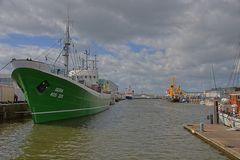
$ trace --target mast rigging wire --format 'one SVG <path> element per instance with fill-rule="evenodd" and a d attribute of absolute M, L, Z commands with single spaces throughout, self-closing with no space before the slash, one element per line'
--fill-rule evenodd
<path fill-rule="evenodd" d="M 240 51 L 238 52 L 237 52 L 234 58 L 234 61 L 231 74 L 230 75 L 227 85 L 228 86 L 230 86 L 231 84 L 232 87 L 237 86 L 239 85 L 239 81 L 240 75 L 239 76 L 240 72 L 239 74 L 240 68 Z M 240 42 L 237 48 L 237 50 L 239 50 Z"/>
<path fill-rule="evenodd" d="M 12 61 L 13 60 L 10 61 L 0 69 L 0 71 L 1 71 L 9 65 Z"/>
<path fill-rule="evenodd" d="M 59 39 L 54 43 L 53 44 L 51 47 L 41 53 L 39 54 L 41 55 L 39 55 L 33 59 L 36 60 L 42 56 L 43 55 L 45 57 L 47 57 L 51 54 L 49 53 L 53 53 L 49 51 L 54 48 L 56 46 L 62 42 L 62 38 L 61 38 Z M 45 53 L 47 54 L 44 54 Z"/>
<path fill-rule="evenodd" d="M 62 49 L 55 61 L 54 61 L 53 65 L 54 67 L 56 63 L 62 53 L 64 49 Z"/>

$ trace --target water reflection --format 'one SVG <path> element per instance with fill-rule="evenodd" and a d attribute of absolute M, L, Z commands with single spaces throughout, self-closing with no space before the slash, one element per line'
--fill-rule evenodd
<path fill-rule="evenodd" d="M 89 154 L 84 154 L 85 158 L 89 159 L 88 155 L 90 155 L 91 149 L 90 143 L 91 135 L 90 136 L 87 126 L 92 117 L 84 117 L 82 118 L 74 119 L 63 121 L 58 121 L 45 124 L 39 124 L 33 126 L 31 131 L 27 137 L 24 141 L 21 149 L 23 153 L 18 159 L 72 159 L 76 159 L 79 154 L 87 153 Z"/>

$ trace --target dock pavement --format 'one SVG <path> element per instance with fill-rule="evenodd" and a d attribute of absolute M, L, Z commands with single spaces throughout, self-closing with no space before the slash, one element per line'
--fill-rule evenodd
<path fill-rule="evenodd" d="M 204 124 L 203 130 L 201 132 L 200 129 L 200 124 L 187 124 L 183 126 L 184 128 L 197 137 L 201 139 L 215 148 L 219 150 L 225 154 L 227 156 L 232 159 L 236 160 L 240 160 L 240 130 L 233 129 L 223 125 L 224 124 Z"/>

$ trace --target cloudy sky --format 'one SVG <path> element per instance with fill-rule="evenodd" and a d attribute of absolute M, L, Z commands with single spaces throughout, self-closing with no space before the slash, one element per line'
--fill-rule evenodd
<path fill-rule="evenodd" d="M 53 57 L 57 57 L 60 50 L 58 40 L 63 36 L 67 10 L 69 7 L 69 15 L 72 21 L 71 33 L 75 40 L 79 50 L 84 50 L 90 48 L 92 54 L 97 54 L 99 62 L 98 64 L 100 77 L 111 80 L 119 85 L 120 90 L 123 90 L 130 85 L 138 92 L 164 93 L 169 82 L 169 78 L 174 76 L 185 91 L 200 91 L 214 87 L 211 68 L 213 66 L 215 74 L 217 87 L 221 87 L 226 86 L 231 73 L 233 69 L 233 65 L 236 55 L 240 50 L 239 44 L 240 40 L 240 0 L 61 0 L 0 0 L 0 65 L 3 66 L 13 58 L 30 58 L 34 59 L 49 52 Z M 1 72 L 11 72 L 9 67 Z"/>

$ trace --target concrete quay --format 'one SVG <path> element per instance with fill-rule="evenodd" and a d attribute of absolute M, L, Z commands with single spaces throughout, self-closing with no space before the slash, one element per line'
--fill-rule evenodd
<path fill-rule="evenodd" d="M 240 131 L 235 130 L 231 128 L 225 126 L 221 124 L 204 124 L 203 131 L 200 131 L 200 125 L 198 124 L 187 124 L 183 126 L 185 127 L 184 128 L 197 137 L 203 140 L 203 141 L 224 153 L 225 155 L 232 159 L 236 160 L 240 160 Z"/>
<path fill-rule="evenodd" d="M 31 114 L 29 110 L 28 111 L 27 103 L 10 103 L 8 104 L 0 104 L 0 122 L 6 120 L 22 118 L 29 116 L 31 116 Z"/>

